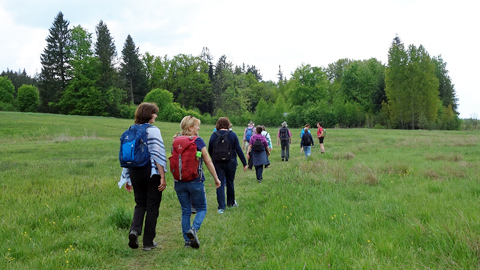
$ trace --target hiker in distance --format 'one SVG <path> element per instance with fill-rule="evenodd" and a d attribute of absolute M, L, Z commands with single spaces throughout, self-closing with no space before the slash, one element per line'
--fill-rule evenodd
<path fill-rule="evenodd" d="M 268 164 L 268 156 L 270 153 L 268 150 L 268 144 L 266 138 L 261 134 L 262 130 L 262 126 L 256 126 L 256 133 L 251 138 L 249 144 L 247 158 L 252 159 L 253 164 L 255 167 L 257 180 L 260 184 L 263 179 L 263 166 Z"/>
<path fill-rule="evenodd" d="M 309 128 L 309 124 L 307 128 L 307 126 L 305 126 L 304 131 L 304 133 L 302 137 L 300 145 L 301 149 L 301 152 L 304 152 L 306 157 L 308 158 L 311 154 L 311 148 L 314 147 L 314 142 L 312 137 L 308 129 Z"/>
<path fill-rule="evenodd" d="M 325 153 L 324 142 L 325 132 L 322 126 L 321 122 L 317 122 L 317 137 L 319 140 L 320 149 L 322 154 Z"/>
<path fill-rule="evenodd" d="M 203 139 L 199 137 L 198 133 L 201 121 L 193 116 L 186 116 L 181 121 L 180 126 L 182 130 L 181 135 L 176 138 L 173 143 L 172 157 L 170 157 L 170 169 L 174 177 L 174 186 L 181 206 L 182 216 L 181 222 L 183 235 L 185 242 L 185 247 L 200 248 L 200 242 L 197 233 L 202 224 L 207 212 L 207 204 L 204 185 L 205 177 L 203 171 L 203 162 L 204 162 L 215 181 L 215 185 L 217 189 L 222 185 L 217 175 L 213 164 L 207 151 L 206 145 Z M 192 213 L 191 208 L 192 202 L 195 205 L 197 212 L 191 225 L 191 217 Z M 195 164 L 196 168 L 191 168 L 187 163 Z M 184 155 L 179 155 L 177 151 L 183 151 Z M 183 160 L 183 166 L 178 165 Z"/>
<path fill-rule="evenodd" d="M 308 124 L 307 123 L 301 131 L 300 138 L 302 138 L 304 133 L 305 133 L 305 128 L 308 128 L 308 133 L 312 133 L 310 131 L 310 125 Z"/>
<path fill-rule="evenodd" d="M 284 121 L 281 125 L 282 126 L 279 130 L 277 136 L 277 146 L 281 143 L 281 155 L 282 161 L 288 161 L 289 157 L 289 148 L 291 141 L 292 134 L 288 128 L 287 122 Z"/>
<path fill-rule="evenodd" d="M 242 149 L 247 150 L 248 150 L 249 142 L 251 138 L 251 136 L 255 134 L 256 133 L 254 123 L 253 121 L 250 121 L 248 124 L 247 128 L 245 128 L 244 132 Z M 251 170 L 252 170 L 253 166 L 252 160 L 248 158 L 247 159 L 248 165 L 248 169 Z M 244 153 L 248 156 L 249 152 Z"/>
<path fill-rule="evenodd" d="M 148 251 L 156 247 L 157 244 L 153 241 L 156 235 L 156 226 L 159 213 L 159 209 L 162 197 L 162 193 L 166 187 L 165 174 L 167 167 L 165 149 L 160 130 L 156 127 L 152 125 L 157 117 L 158 107 L 152 103 L 142 103 L 137 108 L 135 114 L 135 124 L 133 128 L 147 127 L 144 131 L 147 135 L 149 158 L 146 165 L 140 167 L 128 168 L 123 168 L 119 186 L 125 184 L 126 190 L 130 192 L 133 190 L 136 204 L 129 234 L 129 244 L 130 248 L 135 249 L 139 247 L 138 242 L 138 236 L 142 235 L 142 229 L 145 217 L 145 222 L 143 234 L 143 250 Z"/>
<path fill-rule="evenodd" d="M 263 124 L 262 126 L 262 132 L 261 134 L 266 138 L 268 145 L 268 150 L 270 154 L 272 150 L 273 149 L 272 145 L 271 138 L 270 134 L 266 131 L 266 128 Z M 268 157 L 268 154 L 267 156 L 267 165 L 265 165 L 265 168 L 268 168 L 270 164 Z"/>
<path fill-rule="evenodd" d="M 228 128 L 232 125 L 227 117 L 220 117 L 216 123 L 216 130 L 210 137 L 208 148 L 208 152 L 212 158 L 213 163 L 218 177 L 222 182 L 221 186 L 217 190 L 218 213 L 224 213 L 226 206 L 231 207 L 236 207 L 238 205 L 235 199 L 235 194 L 234 183 L 235 175 L 238 163 L 237 160 L 237 156 L 239 157 L 243 165 L 243 170 L 246 171 L 247 167 L 247 162 L 239 142 L 237 135 Z M 227 203 L 225 203 L 225 188 L 226 186 L 227 199 Z"/>

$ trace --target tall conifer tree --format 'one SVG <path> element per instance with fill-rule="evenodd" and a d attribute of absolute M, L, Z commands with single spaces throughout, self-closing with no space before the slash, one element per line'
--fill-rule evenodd
<path fill-rule="evenodd" d="M 70 39 L 69 22 L 65 20 L 62 12 L 59 12 L 55 18 L 52 26 L 49 31 L 49 35 L 46 39 L 47 45 L 44 51 L 41 55 L 41 60 L 42 68 L 40 76 L 39 89 L 40 97 L 41 101 L 40 110 L 44 112 L 56 112 L 58 111 L 55 105 L 60 98 L 68 83 L 69 78 L 68 74 L 70 66 L 69 65 L 69 60 L 68 43 Z"/>
<path fill-rule="evenodd" d="M 102 20 L 96 27 L 97 40 L 95 44 L 95 54 L 99 59 L 101 64 L 100 66 L 101 78 L 99 81 L 99 85 L 104 93 L 105 92 L 114 85 L 115 71 L 115 59 L 117 55 L 113 37 L 111 36 L 107 26 Z"/>
<path fill-rule="evenodd" d="M 130 101 L 135 104 L 140 104 L 143 100 L 147 92 L 147 81 L 145 69 L 139 55 L 139 48 L 135 46 L 133 40 L 130 35 L 128 35 L 123 47 L 122 54 L 121 70 L 121 74 L 125 83 L 125 90 L 127 91 Z"/>

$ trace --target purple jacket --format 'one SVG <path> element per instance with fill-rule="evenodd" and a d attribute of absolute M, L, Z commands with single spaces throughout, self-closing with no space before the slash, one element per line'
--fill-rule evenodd
<path fill-rule="evenodd" d="M 258 139 L 260 139 L 262 143 L 265 147 L 267 150 L 268 146 L 268 143 L 265 137 L 266 136 L 264 136 L 260 134 L 254 134 L 250 139 L 249 144 L 252 145 L 253 145 L 254 142 Z"/>

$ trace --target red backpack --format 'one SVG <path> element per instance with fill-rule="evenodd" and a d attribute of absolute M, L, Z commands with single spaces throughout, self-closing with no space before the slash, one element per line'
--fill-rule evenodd
<path fill-rule="evenodd" d="M 170 165 L 170 170 L 173 175 L 174 179 L 178 181 L 190 181 L 200 176 L 199 168 L 201 164 L 201 157 L 197 157 L 197 147 L 195 141 L 197 137 L 195 136 L 190 137 L 186 136 L 178 136 L 174 141 L 172 145 L 172 155 L 169 159 Z"/>

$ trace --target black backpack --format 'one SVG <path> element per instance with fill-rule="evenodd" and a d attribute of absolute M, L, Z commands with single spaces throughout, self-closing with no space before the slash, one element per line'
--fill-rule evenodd
<path fill-rule="evenodd" d="M 214 131 L 217 136 L 217 138 L 215 142 L 214 142 L 212 154 L 212 160 L 215 162 L 226 161 L 230 161 L 231 157 L 232 150 L 233 148 L 229 138 L 228 135 L 230 133 L 230 129 L 222 135 L 219 131 Z"/>
<path fill-rule="evenodd" d="M 288 130 L 286 127 L 282 127 L 280 130 L 280 138 L 283 142 L 284 141 L 289 139 Z"/>
<path fill-rule="evenodd" d="M 252 147 L 252 151 L 256 152 L 260 152 L 264 151 L 264 147 L 260 139 L 258 139 L 253 143 Z"/>
<path fill-rule="evenodd" d="M 313 143 L 313 139 L 310 133 L 308 132 L 304 133 L 304 134 L 302 138 L 302 145 L 305 146 L 311 146 Z"/>

